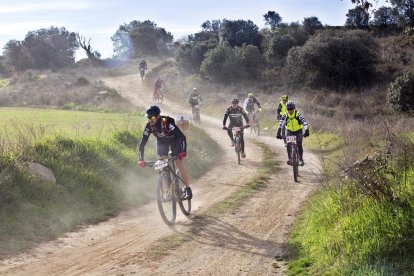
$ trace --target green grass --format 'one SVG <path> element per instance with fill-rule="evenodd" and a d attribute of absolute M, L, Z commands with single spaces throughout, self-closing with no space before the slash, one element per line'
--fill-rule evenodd
<path fill-rule="evenodd" d="M 56 134 L 72 136 L 88 136 L 103 137 L 109 135 L 114 131 L 118 129 L 125 129 L 129 127 L 137 127 L 143 123 L 143 115 L 130 113 L 107 113 L 89 112 L 45 109 L 19 108 L 14 108 L 4 107 L 0 109 L 0 128 L 2 132 L 1 136 L 9 136 L 13 139 L 14 135 L 38 129 L 43 129 L 44 134 Z"/>
<path fill-rule="evenodd" d="M 151 184 L 155 183 L 156 172 L 149 169 L 143 170 L 137 167 L 137 145 L 142 136 L 142 130 L 145 123 L 141 115 L 112 114 L 43 110 L 7 109 L 6 116 L 1 117 L 5 125 L 23 130 L 28 129 L 33 132 L 17 131 L 8 137 L 8 143 L 0 142 L 6 147 L 0 147 L 0 257 L 14 254 L 39 242 L 54 238 L 83 224 L 96 223 L 116 214 L 123 209 L 144 204 L 155 196 Z M 209 169 L 220 155 L 219 147 L 200 129 L 193 127 L 190 131 L 187 166 L 192 177 L 199 177 Z M 28 174 L 28 161 L 42 164 L 52 170 L 56 178 L 56 183 Z M 146 158 L 156 159 L 153 137 L 146 146 Z M 72 126 L 79 123 L 92 125 L 89 130 L 74 131 Z M 44 129 L 40 126 L 47 126 L 48 132 L 38 135 Z M 24 122 L 29 122 L 31 127 L 24 127 Z M 16 115 L 14 121 L 9 121 L 12 115 Z M 8 145 L 13 141 L 13 146 Z"/>
<path fill-rule="evenodd" d="M 0 88 L 6 87 L 10 85 L 11 81 L 11 79 L 7 78 L 5 79 L 0 79 Z"/>
<path fill-rule="evenodd" d="M 414 155 L 414 147 L 404 143 L 399 144 L 395 141 L 392 148 L 387 150 L 382 160 L 386 162 L 379 171 L 377 166 L 366 167 L 360 177 L 350 177 L 346 180 L 328 179 L 332 185 L 327 185 L 314 195 L 304 208 L 304 212 L 292 232 L 290 242 L 295 249 L 294 260 L 289 263 L 289 275 L 325 274 L 342 275 L 409 275 L 414 269 L 412 262 L 414 255 Z M 384 188 L 392 191 L 392 197 L 387 197 L 381 192 L 378 179 L 386 183 Z M 334 149 L 330 154 L 334 154 L 339 151 L 338 146 L 332 145 Z"/>

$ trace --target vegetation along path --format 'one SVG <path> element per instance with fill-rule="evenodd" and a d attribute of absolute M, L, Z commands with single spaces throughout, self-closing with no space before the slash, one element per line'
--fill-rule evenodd
<path fill-rule="evenodd" d="M 89 226 L 77 232 L 71 233 L 55 241 L 46 243 L 21 255 L 0 262 L 0 274 L 20 275 L 79 274 L 91 274 L 96 275 L 133 273 L 160 274 L 178 274 L 182 273 L 218 275 L 224 272 L 228 274 L 284 274 L 284 262 L 282 257 L 288 253 L 286 244 L 290 227 L 295 218 L 300 205 L 319 182 L 320 166 L 317 156 L 305 151 L 306 165 L 301 170 L 300 183 L 293 182 L 292 169 L 286 165 L 286 149 L 273 137 L 259 137 L 246 135 L 248 141 L 246 147 L 247 158 L 242 160 L 242 165 L 237 165 L 234 150 L 230 145 L 226 132 L 221 129 L 221 119 L 203 116 L 204 130 L 221 145 L 224 155 L 214 168 L 192 184 L 194 195 L 194 212 L 190 218 L 179 217 L 177 225 L 172 228 L 167 227 L 160 218 L 155 201 L 140 208 L 127 211 L 114 218 L 100 224 Z M 105 79 L 108 85 L 117 89 L 122 95 L 144 111 L 150 104 L 152 92 L 141 85 L 138 75 L 131 75 Z M 161 107 L 164 114 L 173 115 L 190 112 L 184 103 L 173 102 L 173 95 L 167 95 Z M 152 183 L 148 183 L 148 187 L 152 189 Z"/>

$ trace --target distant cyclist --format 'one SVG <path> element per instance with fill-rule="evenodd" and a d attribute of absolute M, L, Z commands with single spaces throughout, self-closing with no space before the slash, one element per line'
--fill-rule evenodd
<path fill-rule="evenodd" d="M 193 110 L 194 108 L 194 106 L 199 105 L 202 103 L 202 98 L 196 87 L 194 87 L 189 97 L 189 103 L 192 108 Z"/>
<path fill-rule="evenodd" d="M 159 91 L 160 92 L 161 89 L 165 89 L 165 81 L 160 77 L 158 77 L 155 82 L 154 85 L 154 90 L 153 95 L 154 99 L 156 95 Z"/>
<path fill-rule="evenodd" d="M 146 70 L 147 68 L 147 63 L 145 59 L 143 57 L 140 62 L 138 68 L 139 66 L 139 70 L 143 69 Z"/>
<path fill-rule="evenodd" d="M 279 125 L 276 138 L 278 139 L 282 139 L 282 133 L 281 135 L 282 128 L 286 126 L 287 131 L 286 136 L 297 136 L 297 142 L 298 150 L 300 158 L 299 165 L 302 166 L 305 164 L 303 160 L 303 148 L 302 143 L 303 137 L 309 137 L 309 131 L 308 124 L 306 120 L 302 114 L 297 111 L 294 103 L 290 101 L 286 105 L 287 113 L 283 115 Z M 292 162 L 291 153 L 292 151 L 290 142 L 287 145 L 288 160 L 287 163 L 292 166 Z M 304 134 L 303 129 L 305 129 Z"/>
<path fill-rule="evenodd" d="M 248 93 L 248 97 L 245 99 L 244 104 L 243 106 L 247 114 L 248 114 L 254 111 L 254 109 L 255 103 L 258 107 L 260 112 L 262 110 L 259 101 L 255 98 L 253 93 Z"/>
<path fill-rule="evenodd" d="M 288 97 L 287 95 L 283 95 L 282 97 L 282 101 L 279 104 L 277 110 L 277 119 L 279 122 L 286 113 L 286 105 L 288 101 Z M 281 131 L 283 139 L 285 145 L 286 147 L 286 134 L 285 127 L 284 125 Z"/>
<path fill-rule="evenodd" d="M 144 149 L 149 137 L 151 133 L 156 137 L 156 149 L 160 159 L 164 159 L 168 157 L 169 148 L 172 152 L 172 156 L 177 158 L 176 163 L 186 187 L 184 191 L 184 198 L 192 199 L 192 191 L 189 182 L 189 178 L 183 162 L 183 160 L 186 156 L 186 147 L 187 149 L 186 137 L 176 125 L 174 119 L 168 116 L 160 116 L 160 108 L 157 106 L 151 106 L 146 112 L 146 117 L 148 118 L 148 122 L 145 127 L 142 138 L 139 144 L 139 149 L 138 153 L 139 159 L 138 165 L 142 168 L 145 168 L 144 153 Z"/>
<path fill-rule="evenodd" d="M 239 99 L 235 98 L 231 101 L 232 105 L 226 110 L 223 121 L 223 129 L 226 129 L 226 122 L 228 117 L 230 121 L 228 128 L 235 127 L 242 127 L 243 125 L 243 120 L 242 118 L 243 116 L 246 122 L 246 126 L 249 126 L 249 119 L 246 113 L 243 108 L 239 106 Z M 244 159 L 246 155 L 244 151 L 244 143 L 243 132 L 242 130 L 240 139 L 241 145 L 241 155 Z M 233 136 L 233 132 L 229 129 L 228 130 L 228 134 L 231 140 L 231 145 L 233 146 L 235 145 Z"/>

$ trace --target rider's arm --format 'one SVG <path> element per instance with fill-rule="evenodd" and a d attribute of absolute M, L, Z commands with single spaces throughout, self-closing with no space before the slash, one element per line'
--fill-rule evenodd
<path fill-rule="evenodd" d="M 242 110 L 242 114 L 245 119 L 247 124 L 249 124 L 249 118 L 243 108 Z"/>
<path fill-rule="evenodd" d="M 229 115 L 229 109 L 227 109 L 224 116 L 223 122 L 223 126 L 227 125 L 226 124 L 227 119 Z"/>
<path fill-rule="evenodd" d="M 243 109 L 246 110 L 247 105 L 248 101 L 248 97 L 247 100 L 246 98 L 243 105 Z"/>
<path fill-rule="evenodd" d="M 280 102 L 277 109 L 277 115 L 280 115 L 280 113 L 282 109 L 282 105 Z"/>
<path fill-rule="evenodd" d="M 286 115 L 283 115 L 280 121 L 279 126 L 278 128 L 281 129 L 286 125 L 286 117 L 287 119 Z"/>
<path fill-rule="evenodd" d="M 261 106 L 259 102 L 255 97 L 254 100 L 258 107 L 261 108 Z"/>
<path fill-rule="evenodd" d="M 147 142 L 150 134 L 150 130 L 149 123 L 148 123 L 144 130 L 142 138 L 139 144 L 138 151 L 138 157 L 140 161 L 144 160 L 144 149 Z"/>
<path fill-rule="evenodd" d="M 305 130 L 308 129 L 308 124 L 304 116 L 300 113 L 299 112 L 298 119 L 303 125 Z"/>
<path fill-rule="evenodd" d="M 182 147 L 183 151 L 186 152 L 187 145 L 186 138 L 186 137 L 175 123 L 175 121 L 173 118 L 169 117 L 168 118 L 168 127 L 172 132 L 174 135 L 174 139 L 181 139 Z"/>

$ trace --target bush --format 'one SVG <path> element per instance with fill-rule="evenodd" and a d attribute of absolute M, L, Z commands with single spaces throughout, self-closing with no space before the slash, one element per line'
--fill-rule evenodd
<path fill-rule="evenodd" d="M 328 88 L 337 89 L 345 87 L 361 86 L 372 80 L 375 72 L 374 66 L 376 62 L 376 44 L 372 37 L 367 32 L 359 30 L 345 31 L 326 30 L 321 32 L 307 41 L 305 45 L 301 47 L 295 47 L 290 50 L 286 62 L 286 67 L 289 77 L 290 84 L 296 85 L 307 86 L 313 88 Z"/>
<path fill-rule="evenodd" d="M 218 43 L 215 39 L 211 39 L 206 41 L 196 42 L 195 43 L 182 45 L 177 52 L 176 59 L 177 63 L 181 69 L 185 69 L 188 72 L 193 73 L 197 73 L 200 71 L 200 67 L 203 61 L 205 55 L 209 50 L 214 49 Z"/>
<path fill-rule="evenodd" d="M 408 71 L 398 78 L 393 82 L 389 85 L 387 93 L 387 100 L 390 105 L 397 110 L 401 112 L 405 112 L 413 114 L 414 106 L 414 71 Z"/>
<path fill-rule="evenodd" d="M 247 78 L 253 78 L 259 76 L 259 71 L 264 61 L 263 57 L 256 46 L 249 45 L 245 45 L 241 47 L 231 48 L 227 43 L 223 43 L 207 53 L 205 58 L 202 63 L 200 68 L 201 74 L 205 77 L 219 82 L 236 81 Z"/>

